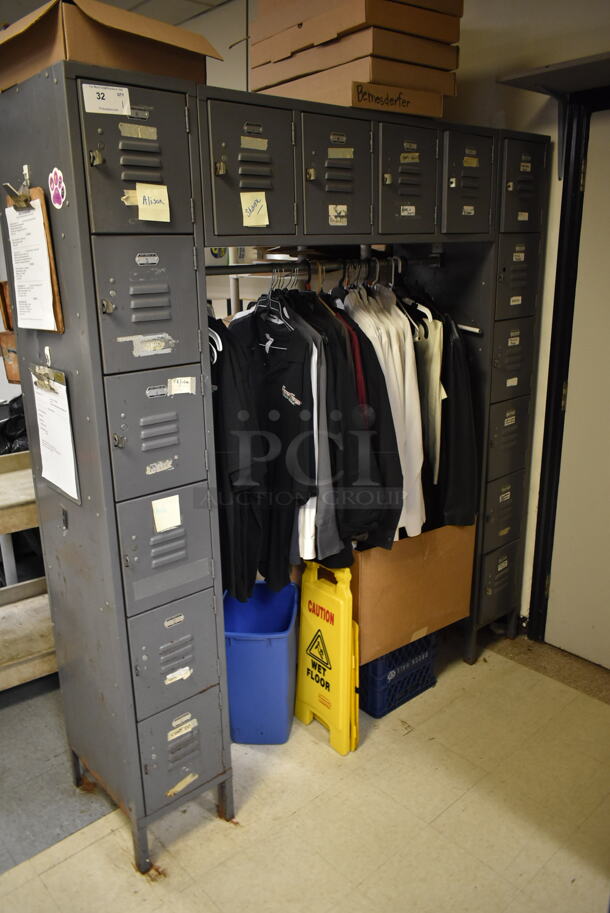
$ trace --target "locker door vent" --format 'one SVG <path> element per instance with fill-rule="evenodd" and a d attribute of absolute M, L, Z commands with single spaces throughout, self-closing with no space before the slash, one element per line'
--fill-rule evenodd
<path fill-rule="evenodd" d="M 462 197 L 470 199 L 478 199 L 481 195 L 481 180 L 480 176 L 471 174 L 472 169 L 463 169 L 460 178 L 460 185 L 462 192 Z"/>
<path fill-rule="evenodd" d="M 497 595 L 505 591 L 512 582 L 512 571 L 510 559 L 507 554 L 503 554 L 496 560 L 494 570 L 489 576 L 487 582 L 488 589 L 492 591 L 493 595 Z"/>
<path fill-rule="evenodd" d="M 354 159 L 343 159 L 327 158 L 325 162 L 325 191 L 332 193 L 353 193 L 354 189 L 353 182 Z"/>
<path fill-rule="evenodd" d="M 238 163 L 239 187 L 244 190 L 251 189 L 273 189 L 273 174 L 272 159 L 270 153 L 257 150 L 242 150 L 238 155 Z"/>
<path fill-rule="evenodd" d="M 398 191 L 399 196 L 410 197 L 418 197 L 422 196 L 422 174 L 421 167 L 416 164 L 399 164 Z"/>
<path fill-rule="evenodd" d="M 523 174 L 518 177 L 516 183 L 516 189 L 519 197 L 526 198 L 534 198 L 536 191 L 534 176 L 530 174 Z"/>
<path fill-rule="evenodd" d="M 121 169 L 121 181 L 128 182 L 162 183 L 163 178 L 162 174 L 163 164 L 160 145 L 157 141 L 141 139 L 121 139 L 118 146 L 119 150 L 119 162 Z"/>
<path fill-rule="evenodd" d="M 180 444 L 178 412 L 174 411 L 164 413 L 141 417 L 139 421 L 140 429 L 140 445 L 141 453 Z"/>
<path fill-rule="evenodd" d="M 509 281 L 511 290 L 514 289 L 524 289 L 528 287 L 528 266 L 526 262 L 514 263 L 509 268 Z"/>
<path fill-rule="evenodd" d="M 179 526 L 174 529 L 152 536 L 149 541 L 150 549 L 151 567 L 155 570 L 177 561 L 180 561 L 187 557 L 186 533 L 183 526 Z"/>
<path fill-rule="evenodd" d="M 168 283 L 158 282 L 160 283 L 143 282 L 130 285 L 129 290 L 130 298 L 129 302 L 131 323 L 169 321 L 172 317 L 170 287 Z"/>
<path fill-rule="evenodd" d="M 193 638 L 192 634 L 187 634 L 175 641 L 164 644 L 159 647 L 160 671 L 162 684 L 166 683 L 167 676 L 178 670 L 190 665 L 194 664 Z"/>
<path fill-rule="evenodd" d="M 192 730 L 177 738 L 170 743 L 168 750 L 168 772 L 172 772 L 175 768 L 183 765 L 186 759 L 192 758 L 200 754 L 200 743 L 198 729 L 196 725 Z"/>

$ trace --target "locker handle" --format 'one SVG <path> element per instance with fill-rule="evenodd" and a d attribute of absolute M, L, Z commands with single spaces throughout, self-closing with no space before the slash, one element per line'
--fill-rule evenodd
<path fill-rule="evenodd" d="M 126 436 L 117 434 L 113 432 L 112 437 L 113 446 L 116 448 L 123 449 L 125 446 L 127 440 Z"/>
<path fill-rule="evenodd" d="M 101 165 L 106 161 L 102 153 L 98 148 L 94 150 L 89 150 L 88 156 L 89 158 L 89 164 L 94 167 Z"/>
<path fill-rule="evenodd" d="M 227 166 L 225 162 L 221 161 L 215 161 L 214 166 L 215 176 L 223 176 L 227 174 Z"/>
<path fill-rule="evenodd" d="M 453 177 L 452 176 L 449 180 L 449 187 L 454 190 L 457 186 L 457 178 Z"/>
<path fill-rule="evenodd" d="M 305 174 L 306 181 L 311 182 L 317 180 L 317 173 L 315 168 L 311 167 L 306 169 Z"/>
<path fill-rule="evenodd" d="M 111 300 L 103 298 L 101 301 L 101 307 L 102 313 L 107 314 L 112 314 L 116 309 L 116 304 Z"/>
<path fill-rule="evenodd" d="M 387 172 L 383 174 L 383 184 L 386 185 L 391 185 L 393 182 L 393 177 L 392 173 Z"/>

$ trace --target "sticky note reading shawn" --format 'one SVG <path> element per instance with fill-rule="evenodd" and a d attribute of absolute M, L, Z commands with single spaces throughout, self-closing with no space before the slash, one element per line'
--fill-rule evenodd
<path fill-rule="evenodd" d="M 146 221 L 170 222 L 170 208 L 168 190 L 167 185 L 136 183 L 136 191 L 138 210 L 138 219 Z"/>
<path fill-rule="evenodd" d="M 240 192 L 243 221 L 244 227 L 264 227 L 269 225 L 269 218 L 267 206 L 266 195 L 264 191 Z"/>
<path fill-rule="evenodd" d="M 159 533 L 175 528 L 181 525 L 181 521 L 180 500 L 179 495 L 173 495 L 152 501 L 152 506 L 155 531 Z"/>

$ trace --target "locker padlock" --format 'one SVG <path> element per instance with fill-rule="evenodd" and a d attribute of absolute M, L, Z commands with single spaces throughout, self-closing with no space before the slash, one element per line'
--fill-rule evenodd
<path fill-rule="evenodd" d="M 493 588 L 489 586 L 488 585 L 485 589 L 485 594 L 488 596 L 492 596 L 493 594 Z"/>
<path fill-rule="evenodd" d="M 315 181 L 317 177 L 316 169 L 312 167 L 306 169 L 305 176 L 307 181 Z"/>
<path fill-rule="evenodd" d="M 227 174 L 227 164 L 223 161 L 215 161 L 215 176 L 223 176 Z"/>
<path fill-rule="evenodd" d="M 514 189 L 514 183 L 513 181 L 509 181 L 508 183 L 507 181 L 506 189 L 508 192 L 512 192 Z"/>
<path fill-rule="evenodd" d="M 89 162 L 91 166 L 98 166 L 106 162 L 102 153 L 99 149 L 95 150 L 89 150 Z"/>
<path fill-rule="evenodd" d="M 449 179 L 449 187 L 454 190 L 457 186 L 457 178 L 453 177 Z"/>
<path fill-rule="evenodd" d="M 104 314 L 109 314 L 113 313 L 116 308 L 116 306 L 114 302 L 110 300 L 106 299 L 101 299 L 101 309 Z"/>
<path fill-rule="evenodd" d="M 391 185 L 393 182 L 393 175 L 390 173 L 384 173 L 383 176 L 383 183 L 386 185 Z"/>
<path fill-rule="evenodd" d="M 124 448 L 127 440 L 126 436 L 113 433 L 112 438 L 113 446 L 120 449 Z"/>

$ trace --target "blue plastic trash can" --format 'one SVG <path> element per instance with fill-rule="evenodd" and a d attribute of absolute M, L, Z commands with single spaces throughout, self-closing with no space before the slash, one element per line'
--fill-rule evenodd
<path fill-rule="evenodd" d="M 288 741 L 294 713 L 296 680 L 298 589 L 293 582 L 278 592 L 274 592 L 263 582 L 257 582 L 249 600 L 245 604 L 225 594 L 224 601 L 225 633 L 231 738 L 234 742 L 252 744 L 279 744 Z"/>

